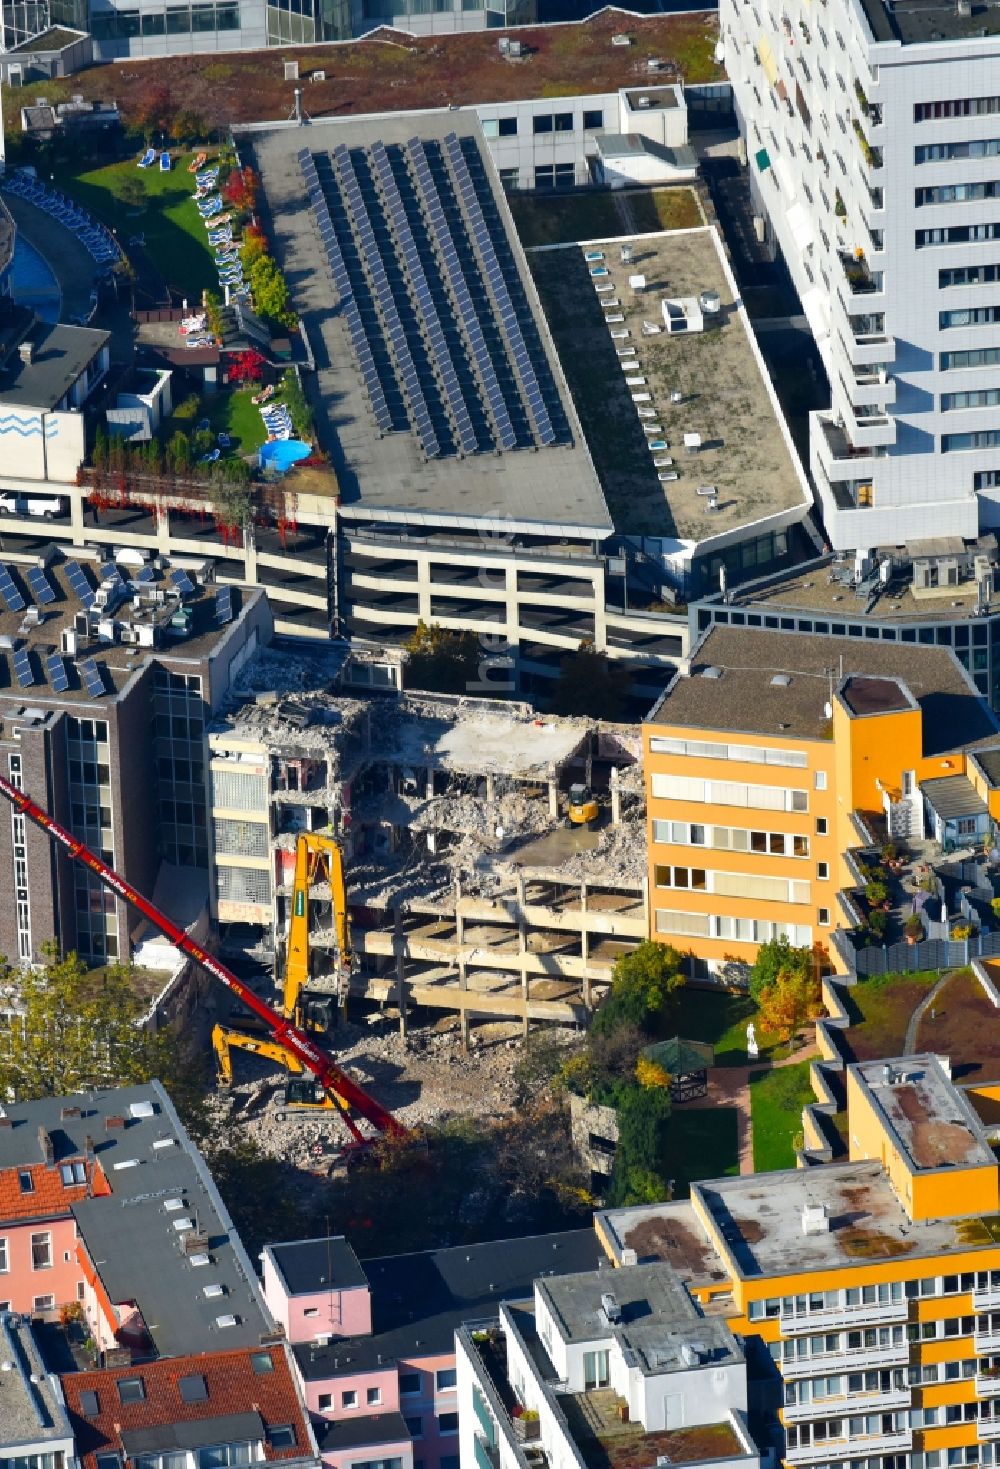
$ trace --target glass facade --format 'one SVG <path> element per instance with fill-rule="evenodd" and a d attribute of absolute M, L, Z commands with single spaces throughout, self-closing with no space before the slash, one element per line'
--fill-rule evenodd
<path fill-rule="evenodd" d="M 238 0 L 199 1 L 194 4 L 98 11 L 92 14 L 89 27 L 96 41 L 102 43 L 126 41 L 142 37 L 184 35 L 200 32 L 232 32 L 240 29 L 240 9 Z M 76 0 L 57 0 L 70 8 Z"/>
<path fill-rule="evenodd" d="M 157 798 L 160 838 L 160 854 L 164 860 L 177 865 L 207 868 L 208 864 L 204 745 L 204 708 L 201 676 L 175 673 L 158 664 L 154 670 L 154 713 L 152 729 L 157 776 Z"/>
<path fill-rule="evenodd" d="M 66 718 L 67 769 L 71 827 L 74 833 L 109 865 L 115 867 L 110 770 L 110 748 L 107 721 L 71 717 Z M 97 962 L 117 959 L 119 952 L 118 922 L 114 895 L 104 888 L 97 876 L 80 864 L 73 864 L 73 877 L 78 952 L 84 957 Z"/>

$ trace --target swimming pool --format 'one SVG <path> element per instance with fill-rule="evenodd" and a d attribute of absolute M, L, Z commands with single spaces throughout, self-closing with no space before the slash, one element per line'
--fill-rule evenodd
<path fill-rule="evenodd" d="M 291 439 L 272 441 L 261 447 L 260 454 L 261 466 L 271 468 L 281 473 L 285 472 L 297 462 L 309 456 L 311 452 L 310 446 L 302 441 Z"/>
<path fill-rule="evenodd" d="M 43 256 L 26 240 L 18 233 L 16 240 L 10 280 L 12 296 L 17 303 L 31 308 L 44 320 L 52 322 L 58 321 L 61 309 L 61 294 L 57 279 Z"/>

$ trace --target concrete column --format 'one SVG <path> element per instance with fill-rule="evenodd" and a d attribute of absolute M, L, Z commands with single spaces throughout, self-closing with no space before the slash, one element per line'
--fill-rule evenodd
<path fill-rule="evenodd" d="M 617 767 L 613 767 L 611 773 L 610 787 L 611 805 L 611 816 L 612 824 L 617 825 L 621 822 L 621 794 Z"/>
<path fill-rule="evenodd" d="M 495 800 L 495 776 L 488 772 L 485 776 L 486 800 L 491 803 Z"/>
<path fill-rule="evenodd" d="M 418 616 L 426 622 L 430 622 L 432 618 L 431 605 L 431 575 L 430 562 L 428 556 L 418 556 L 417 561 L 417 578 L 416 587 L 418 598 Z"/>
<path fill-rule="evenodd" d="M 425 796 L 428 800 L 433 798 L 434 794 L 434 772 L 432 767 L 427 767 L 425 774 Z"/>
<path fill-rule="evenodd" d="M 552 820 L 558 820 L 559 815 L 558 802 L 558 791 L 555 779 L 548 781 L 548 791 L 549 815 Z"/>
<path fill-rule="evenodd" d="M 463 1047 L 468 1051 L 470 1036 L 470 1022 L 467 1008 L 463 1007 L 460 1010 L 460 1030 Z M 460 956 L 457 965 L 460 991 L 466 992 L 468 988 L 467 977 L 467 966 L 464 956 Z"/>
<path fill-rule="evenodd" d="M 460 903 L 462 896 L 462 890 L 460 878 L 456 878 L 455 883 L 455 907 L 456 941 L 460 946 L 464 941 L 464 929 L 465 921 L 464 916 L 460 911 Z"/>
<path fill-rule="evenodd" d="M 582 983 L 582 997 L 585 1006 L 588 1010 L 592 1008 L 592 984 L 589 969 L 589 931 L 586 924 L 588 888 L 585 879 L 580 885 L 581 937 L 581 954 L 584 967 L 584 975 Z"/>
<path fill-rule="evenodd" d="M 396 906 L 393 913 L 393 928 L 394 934 L 393 947 L 396 965 L 396 995 L 399 1014 L 399 1030 L 401 1038 L 405 1041 L 407 1037 L 408 1023 L 404 957 L 405 951 L 405 937 L 402 930 L 402 911 Z"/>

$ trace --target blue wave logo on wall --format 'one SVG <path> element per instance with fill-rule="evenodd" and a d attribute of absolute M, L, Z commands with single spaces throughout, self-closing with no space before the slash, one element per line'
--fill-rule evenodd
<path fill-rule="evenodd" d="M 0 416 L 0 435 L 14 433 L 25 439 L 36 436 L 43 437 L 42 419 L 38 416 L 24 417 L 13 413 Z M 44 423 L 44 438 L 49 441 L 59 435 L 59 421 L 51 418 Z"/>

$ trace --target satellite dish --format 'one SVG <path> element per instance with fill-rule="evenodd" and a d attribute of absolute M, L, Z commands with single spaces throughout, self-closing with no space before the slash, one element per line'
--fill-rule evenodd
<path fill-rule="evenodd" d="M 832 705 L 828 700 L 824 705 L 824 715 L 826 719 L 832 719 L 833 711 Z"/>

